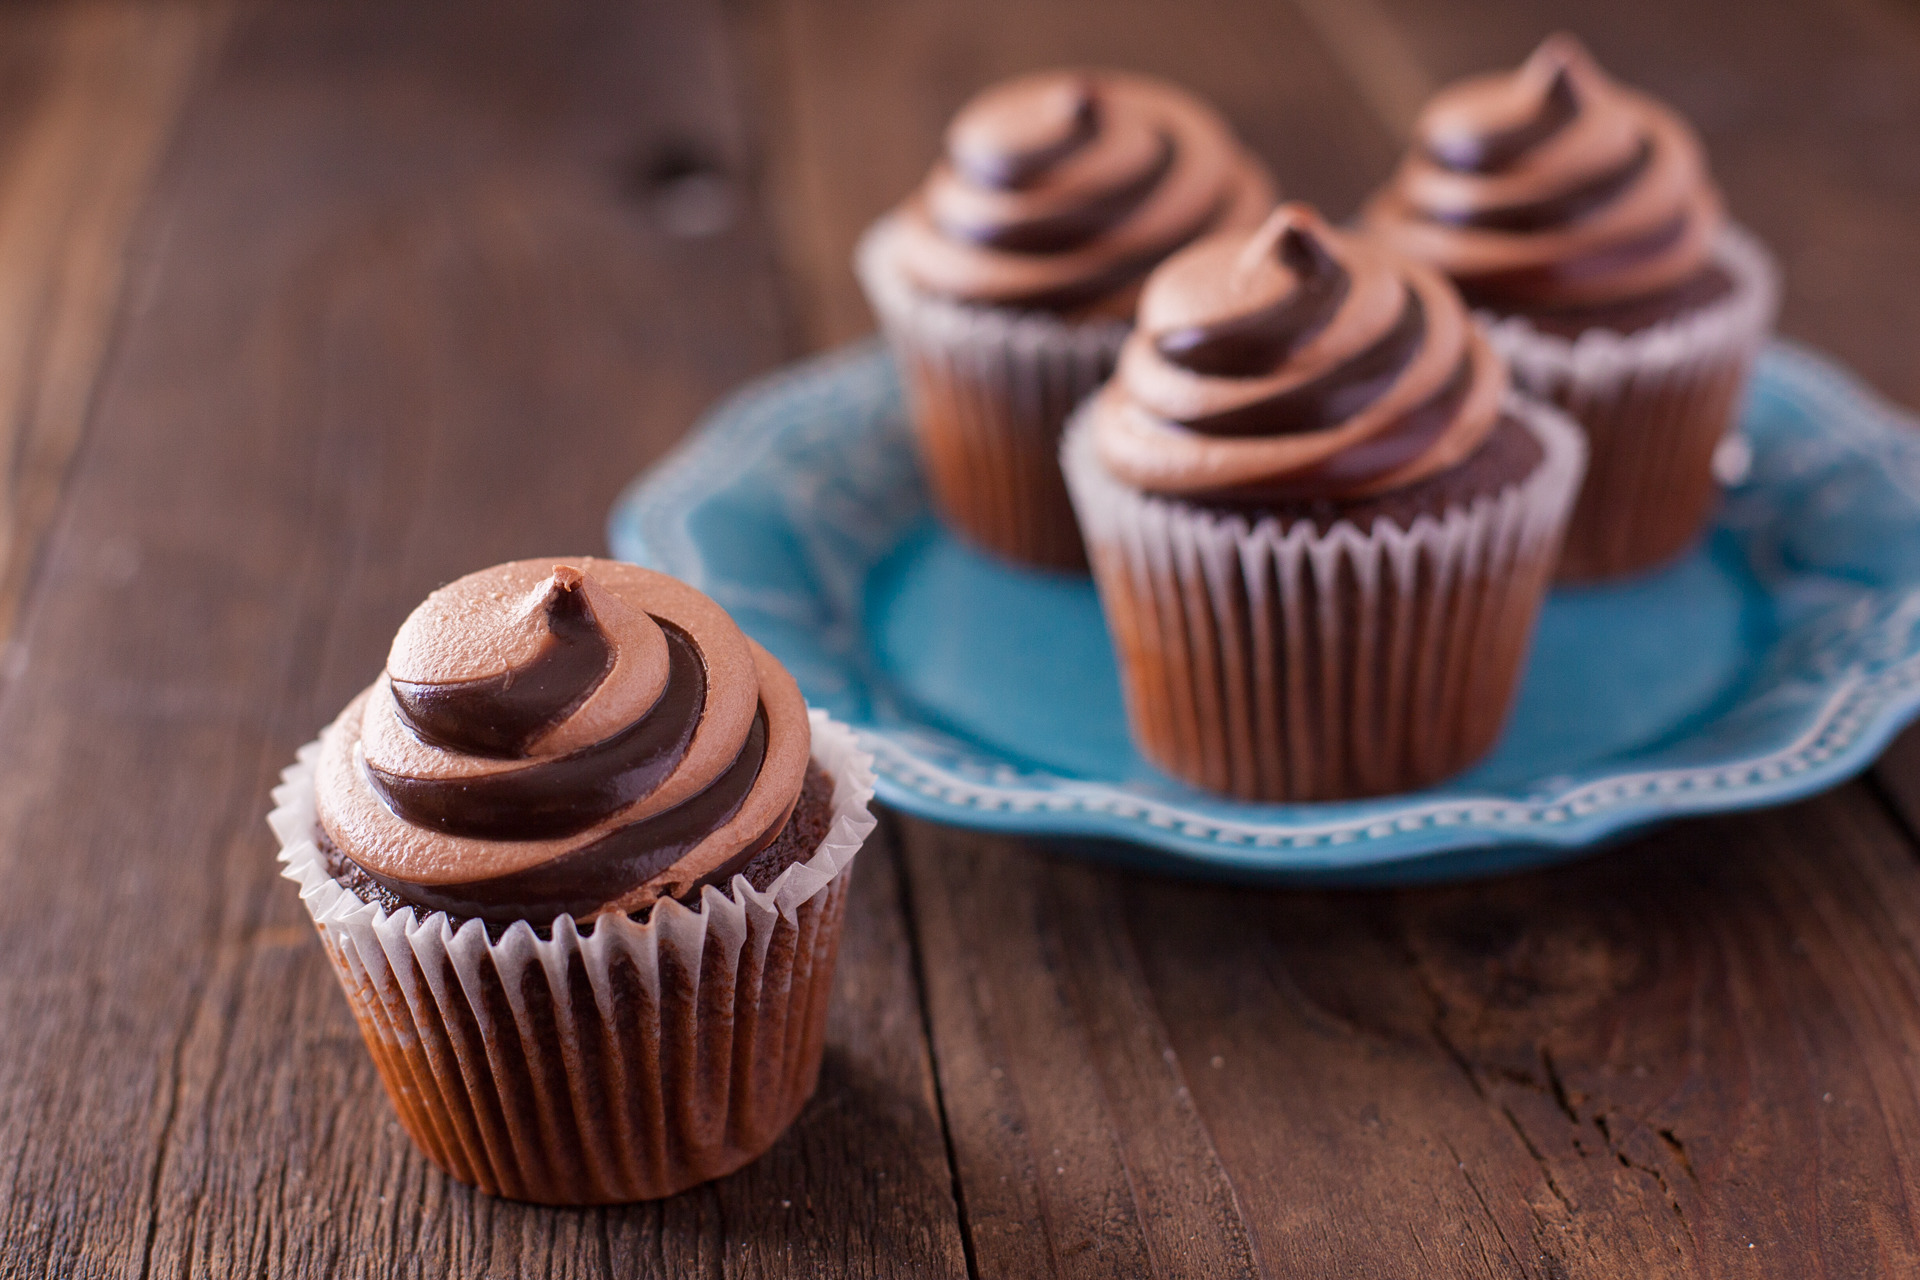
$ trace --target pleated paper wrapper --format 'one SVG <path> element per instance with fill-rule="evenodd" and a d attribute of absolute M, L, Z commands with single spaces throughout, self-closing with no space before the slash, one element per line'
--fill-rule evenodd
<path fill-rule="evenodd" d="M 1587 477 L 1567 532 L 1560 578 L 1572 581 L 1603 579 L 1639 572 L 1670 561 L 1692 545 L 1712 518 L 1719 494 L 1713 466 L 1715 452 L 1736 422 L 1753 362 L 1771 331 L 1779 300 L 1778 272 L 1766 250 L 1747 232 L 1729 226 L 1716 247 L 1715 258 L 1735 282 L 1730 295 L 1709 306 L 1628 336 L 1596 329 L 1571 340 L 1536 330 L 1522 317 L 1481 316 L 1497 349 L 1508 358 L 1518 386 L 1567 410 L 1587 431 L 1590 449 Z"/>
<path fill-rule="evenodd" d="M 1047 313 L 959 303 L 918 292 L 895 265 L 887 243 L 892 223 L 885 218 L 864 236 L 855 255 L 857 272 L 896 357 L 907 390 L 917 443 L 939 509 L 946 522 L 966 539 L 1016 562 L 1062 569 L 1084 568 L 1087 559 L 1058 464 L 1061 428 L 1076 406 L 1111 374 L 1130 325 L 1107 317 L 1074 321 Z"/>
<path fill-rule="evenodd" d="M 1273 515 L 1252 519 L 1143 493 L 1109 476 L 1095 454 L 1090 406 L 1068 425 L 1062 461 L 1089 545 L 1096 584 L 1115 647 L 1132 734 L 1144 757 L 1194 786 L 1252 801 L 1324 801 L 1416 789 L 1452 775 L 1478 760 L 1491 746 L 1507 717 L 1583 464 L 1585 446 L 1578 430 L 1559 410 L 1516 394 L 1506 405 L 1539 439 L 1545 455 L 1530 476 L 1497 492 L 1401 526 L 1383 517 L 1368 531 L 1341 520 L 1322 531 L 1307 519 L 1285 525 Z"/>
<path fill-rule="evenodd" d="M 569 916 L 555 921 L 548 941 L 518 921 L 493 942 L 478 919 L 453 927 L 444 913 L 387 912 L 329 878 L 313 838 L 315 742 L 284 773 L 269 821 L 280 842 L 283 871 L 299 888 L 402 1123 L 421 1149 L 450 1175 L 495 1195 L 553 1204 L 624 1202 L 662 1197 L 731 1172 L 764 1152 L 795 1117 L 818 1081 L 829 992 L 852 863 L 871 827 L 872 763 L 846 728 L 813 711 L 813 758 L 833 779 L 831 828 L 811 858 L 788 867 L 763 893 L 736 875 L 729 892 L 707 886 L 697 910 L 663 899 L 643 924 L 621 915 L 600 918 L 583 938 Z"/>

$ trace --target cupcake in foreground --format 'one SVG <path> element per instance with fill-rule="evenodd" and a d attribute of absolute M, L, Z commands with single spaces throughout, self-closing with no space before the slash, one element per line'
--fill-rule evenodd
<path fill-rule="evenodd" d="M 418 1145 L 450 1175 L 497 1195 L 564 1205 L 657 1198 L 732 1171 L 763 1152 L 795 1116 L 815 1085 L 850 865 L 868 830 L 872 778 L 848 731 L 807 707 L 789 674 L 708 598 L 678 581 L 626 563 L 579 558 L 518 561 L 472 574 L 433 593 L 400 628 L 383 673 L 288 770 L 270 819 L 401 1120 Z"/>
<path fill-rule="evenodd" d="M 1214 112 L 1185 92 L 1156 80 L 1113 72 L 1063 71 L 1030 75 L 986 89 L 962 110 L 947 131 L 944 154 L 920 188 L 866 233 L 855 257 L 860 278 L 896 354 L 909 394 L 918 442 L 936 502 L 949 524 L 971 541 L 1016 561 L 1060 568 L 1081 568 L 1086 562 L 1057 464 L 1059 430 L 1076 404 L 1109 376 L 1143 279 L 1167 255 L 1205 232 L 1256 227 L 1276 200 L 1269 177 Z"/>
<path fill-rule="evenodd" d="M 1572 36 L 1549 38 L 1517 72 L 1470 78 L 1437 94 L 1418 120 L 1415 145 L 1363 214 L 1367 226 L 1401 250 L 1451 275 L 1470 305 L 1482 310 L 1519 386 L 1563 406 L 1587 429 L 1591 452 L 1588 476 L 1567 535 L 1561 576 L 1575 580 L 1615 576 L 1658 565 L 1685 550 L 1709 522 L 1717 495 L 1712 456 L 1733 423 L 1752 362 L 1771 327 L 1777 305 L 1777 275 L 1763 247 L 1727 221 L 1695 132 L 1672 109 L 1611 81 Z"/>
<path fill-rule="evenodd" d="M 1061 456 L 1116 649 L 1133 737 L 1146 758 L 1190 784 L 1256 801 L 1330 800 L 1413 789 L 1452 775 L 1484 755 L 1504 723 L 1583 467 L 1580 431 L 1557 409 L 1509 391 L 1506 369 L 1443 276 L 1377 242 L 1331 229 L 1306 205 L 1286 204 L 1254 235 L 1214 236 L 1177 254 L 1151 276 L 1114 380 L 1072 418 Z"/>

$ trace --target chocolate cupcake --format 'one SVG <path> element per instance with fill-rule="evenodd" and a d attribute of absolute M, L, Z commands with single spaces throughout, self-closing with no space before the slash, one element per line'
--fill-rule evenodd
<path fill-rule="evenodd" d="M 1580 431 L 1555 408 L 1508 390 L 1506 369 L 1443 276 L 1378 242 L 1333 230 L 1305 205 L 1287 204 L 1253 235 L 1214 236 L 1179 253 L 1151 275 L 1115 378 L 1069 422 L 1061 457 L 1115 645 L 1133 737 L 1146 758 L 1188 783 L 1254 801 L 1325 801 L 1419 788 L 1463 769 L 1485 753 L 1504 724 L 1582 470 Z"/>
<path fill-rule="evenodd" d="M 621 562 L 581 558 L 516 561 L 467 576 L 430 595 L 398 632 L 385 671 L 286 772 L 270 821 L 403 1124 L 422 1150 L 453 1177 L 495 1194 L 558 1205 L 658 1198 L 731 1171 L 762 1153 L 795 1116 L 816 1083 L 849 867 L 873 821 L 866 808 L 873 780 L 848 731 L 807 707 L 789 674 L 707 597 L 674 579 Z"/>
<path fill-rule="evenodd" d="M 1447 273 L 1484 317 L 1519 386 L 1562 406 L 1585 426 L 1592 449 L 1587 478 L 1568 531 L 1560 576 L 1576 580 L 1618 576 L 1667 562 L 1691 544 L 1709 520 L 1717 497 L 1712 457 L 1736 416 L 1752 361 L 1768 334 L 1777 308 L 1777 275 L 1763 247 L 1727 221 L 1696 134 L 1672 109 L 1609 80 L 1572 36 L 1549 38 L 1518 71 L 1468 79 L 1438 94 L 1419 118 L 1416 141 L 1388 185 L 1367 204 L 1365 224 L 1401 250 Z"/>
<path fill-rule="evenodd" d="M 895 352 L 909 394 L 917 439 L 937 505 L 952 528 L 976 544 L 1021 563 L 1072 569 L 1086 562 L 1056 461 L 1060 427 L 1075 405 L 1109 376 L 1146 272 L 1179 247 L 1208 232 L 1257 226 L 1276 200 L 1271 180 L 1213 111 L 1181 90 L 1156 80 L 1113 72 L 1055 71 L 1022 77 L 984 90 L 961 111 L 947 131 L 945 153 L 917 192 L 867 232 L 855 257 L 860 278 Z"/>

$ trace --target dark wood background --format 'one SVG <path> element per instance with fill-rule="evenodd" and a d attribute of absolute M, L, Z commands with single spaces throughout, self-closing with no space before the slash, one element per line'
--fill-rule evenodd
<path fill-rule="evenodd" d="M 1050 858 L 1020 843 L 890 819 L 860 862 L 820 1094 L 770 1156 L 734 1177 L 658 1205 L 562 1212 L 493 1201 L 446 1181 L 407 1144 L 261 822 L 277 769 L 378 667 L 394 626 L 431 586 L 491 561 L 599 546 L 615 491 L 739 380 L 871 327 L 846 264 L 857 231 L 918 178 L 948 112 L 985 80 L 1052 62 L 1112 63 L 1168 74 L 1214 97 L 1294 193 L 1343 216 L 1385 172 L 1420 98 L 1449 76 L 1515 61 L 1550 28 L 1575 28 L 1616 72 L 1673 100 L 1700 124 L 1734 210 L 1776 247 L 1787 270 L 1786 332 L 1837 354 L 1894 398 L 1920 404 L 1920 10 L 1912 0 L 945 0 L 585 0 L 193 4 L 91 0 L 0 8 L 0 1055 L 0 1272 L 8 1276 L 1887 1276 L 1920 1274 L 1920 737 L 1908 736 L 1864 779 L 1785 810 L 1679 824 L 1573 867 L 1493 883 L 1397 893 L 1258 893 L 1125 875 Z"/>

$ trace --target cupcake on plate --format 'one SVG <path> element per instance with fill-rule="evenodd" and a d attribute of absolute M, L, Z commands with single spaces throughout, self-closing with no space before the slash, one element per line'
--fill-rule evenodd
<path fill-rule="evenodd" d="M 1377 241 L 1332 229 L 1306 205 L 1285 204 L 1254 234 L 1212 236 L 1174 256 L 1150 277 L 1114 379 L 1072 418 L 1061 454 L 1118 658 L 1133 738 L 1147 759 L 1193 785 L 1251 800 L 1317 802 L 1413 789 L 1457 773 L 1488 751 L 1508 712 L 1582 470 L 1585 449 L 1578 429 L 1555 408 L 1509 390 L 1506 369 L 1444 276 Z"/>
<path fill-rule="evenodd" d="M 448 1174 L 494 1194 L 558 1205 L 657 1198 L 729 1172 L 766 1150 L 815 1088 L 850 864 L 870 828 L 871 773 L 847 730 L 807 707 L 790 675 L 707 597 L 676 580 L 626 563 L 573 557 L 517 561 L 469 575 L 433 593 L 400 628 L 384 671 L 287 770 L 270 821 L 404 1127 Z"/>
<path fill-rule="evenodd" d="M 1057 463 L 1059 429 L 1072 408 L 1110 374 L 1144 276 L 1170 253 L 1206 232 L 1256 227 L 1277 198 L 1268 175 L 1211 109 L 1178 88 L 1146 77 L 1103 71 L 1056 71 L 1025 76 L 987 89 L 965 106 L 947 130 L 944 154 L 918 190 L 866 233 L 855 256 L 859 276 L 895 352 L 908 390 L 918 443 L 937 505 L 949 524 L 972 542 L 1015 561 L 1070 570 L 1086 563 Z"/>
<path fill-rule="evenodd" d="M 1368 227 L 1403 251 L 1447 273 L 1484 317 L 1519 386 L 1566 408 L 1589 433 L 1589 473 L 1567 535 L 1561 577 L 1576 580 L 1617 576 L 1659 565 L 1686 550 L 1710 520 L 1717 496 L 1712 458 L 1736 417 L 1753 359 L 1768 335 L 1777 307 L 1777 274 L 1755 239 L 1729 224 L 1694 130 L 1670 108 L 1609 79 L 1574 38 L 1556 34 L 1517 71 L 1470 78 L 1443 91 L 1423 110 L 1411 150 L 1362 215 Z"/>

